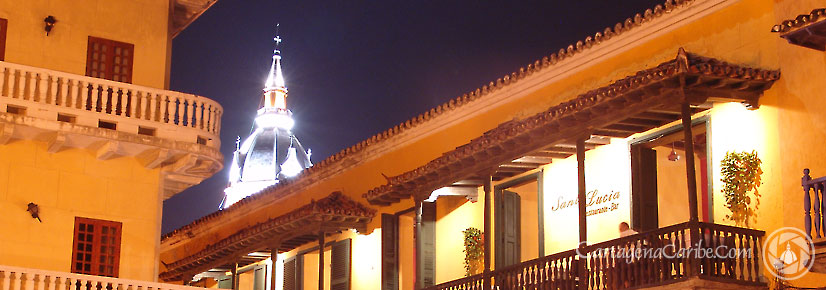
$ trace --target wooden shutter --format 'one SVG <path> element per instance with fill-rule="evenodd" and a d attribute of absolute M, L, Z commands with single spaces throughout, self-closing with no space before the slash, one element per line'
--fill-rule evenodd
<path fill-rule="evenodd" d="M 7 19 L 0 18 L 0 61 L 4 61 L 6 41 L 8 23 Z"/>
<path fill-rule="evenodd" d="M 641 232 L 656 229 L 658 228 L 657 174 L 657 159 L 656 150 L 637 145 L 632 147 L 631 157 L 632 165 L 632 227 Z"/>
<path fill-rule="evenodd" d="M 253 271 L 254 271 L 253 290 L 266 290 L 266 275 L 267 269 L 266 265 L 261 265 L 256 267 L 255 267 Z"/>
<path fill-rule="evenodd" d="M 381 226 L 382 238 L 381 236 L 382 270 L 382 290 L 398 290 L 399 286 L 399 277 L 398 256 L 399 250 L 398 245 L 399 241 L 398 216 L 391 214 L 382 214 Z"/>
<path fill-rule="evenodd" d="M 283 290 L 303 290 L 303 255 L 297 255 L 284 261 L 283 286 Z"/>
<path fill-rule="evenodd" d="M 331 254 L 330 290 L 350 290 L 351 266 L 351 239 L 346 239 L 341 241 L 337 242 L 332 245 Z"/>
<path fill-rule="evenodd" d="M 232 276 L 224 276 L 218 279 L 218 288 L 221 289 L 232 289 L 233 285 L 232 280 Z"/>
<path fill-rule="evenodd" d="M 132 70 L 134 51 L 134 46 L 133 44 L 89 36 L 88 41 L 86 75 L 88 76 L 106 79 L 120 82 L 131 83 L 132 77 Z"/>
<path fill-rule="evenodd" d="M 495 231 L 496 236 L 495 259 L 495 268 L 498 269 L 515 264 L 520 263 L 521 251 L 520 253 L 521 225 L 521 210 L 520 197 L 517 193 L 508 191 L 499 191 L 496 204 Z"/>
<path fill-rule="evenodd" d="M 416 239 L 418 250 L 416 258 L 417 275 L 416 275 L 419 287 L 422 288 L 435 285 L 435 280 L 436 236 L 436 206 L 435 202 L 421 202 L 418 223 L 416 227 L 417 234 Z"/>
<path fill-rule="evenodd" d="M 118 277 L 122 224 L 117 222 L 77 217 L 75 219 L 74 237 L 72 259 L 72 272 L 75 273 L 113 277 Z"/>

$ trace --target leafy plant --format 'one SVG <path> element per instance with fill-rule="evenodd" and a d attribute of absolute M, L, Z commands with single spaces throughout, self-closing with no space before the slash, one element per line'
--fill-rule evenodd
<path fill-rule="evenodd" d="M 464 265 L 466 272 L 466 276 L 470 276 L 479 273 L 481 269 L 480 265 L 483 261 L 484 257 L 484 233 L 478 229 L 473 227 L 470 227 L 463 231 L 464 237 L 464 252 L 465 254 Z"/>
<path fill-rule="evenodd" d="M 761 185 L 761 176 L 763 172 L 761 168 L 762 161 L 757 155 L 756 151 L 750 152 L 727 152 L 725 157 L 721 162 L 721 172 L 722 176 L 721 180 L 724 184 L 723 192 L 726 199 L 726 206 L 732 213 L 725 218 L 733 221 L 739 226 L 750 227 L 750 221 L 756 222 L 757 218 L 757 210 L 760 204 L 759 200 L 761 196 L 757 188 Z M 754 205 L 752 208 L 752 195 L 754 200 Z"/>

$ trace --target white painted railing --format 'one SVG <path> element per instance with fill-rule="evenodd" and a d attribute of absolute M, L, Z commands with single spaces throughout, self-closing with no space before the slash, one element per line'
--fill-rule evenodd
<path fill-rule="evenodd" d="M 165 131 L 169 135 L 160 137 L 177 139 L 186 138 L 188 142 L 202 142 L 199 138 L 213 141 L 208 144 L 218 148 L 222 108 L 218 103 L 205 97 L 173 91 L 150 88 L 141 86 L 72 74 L 0 61 L 0 102 L 17 106 L 38 108 L 37 112 L 31 112 L 34 118 L 43 111 L 57 111 L 77 118 L 80 125 L 98 126 L 98 120 L 112 122 L 128 124 L 121 131 L 138 131 L 138 126 Z M 57 112 L 47 117 L 57 119 Z M 95 120 L 80 120 L 90 116 Z M 181 134 L 182 130 L 191 134 Z"/>
<path fill-rule="evenodd" d="M 23 268 L 0 265 L 0 290 L 198 290 L 203 288 L 171 284 L 124 279 L 70 273 Z"/>

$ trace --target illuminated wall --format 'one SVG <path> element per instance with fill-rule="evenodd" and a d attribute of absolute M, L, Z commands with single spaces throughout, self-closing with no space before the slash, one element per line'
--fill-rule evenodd
<path fill-rule="evenodd" d="M 461 232 L 470 227 L 474 227 L 484 231 L 484 202 L 470 202 L 465 197 L 457 196 L 442 196 L 436 201 L 437 211 L 436 234 L 436 284 L 454 280 L 465 276 L 464 262 L 464 234 Z M 484 200 L 484 194 L 479 194 L 479 200 Z"/>
<path fill-rule="evenodd" d="M 70 273 L 75 217 L 84 217 L 122 222 L 122 232 L 119 277 L 138 280 L 153 281 L 157 279 L 156 271 L 161 218 L 161 197 L 159 191 L 160 169 L 147 169 L 133 157 L 121 157 L 102 161 L 85 149 L 68 149 L 55 153 L 48 153 L 45 142 L 19 140 L 0 146 L 0 227 L 5 231 L 0 236 L 0 265 L 7 265 L 64 272 Z M 25 208 L 30 201 L 39 205 L 42 223 L 31 217 Z"/>
<path fill-rule="evenodd" d="M 618 237 L 618 224 L 623 221 L 630 222 L 630 150 L 626 141 L 613 138 L 611 143 L 586 152 L 585 173 L 588 205 L 586 209 L 591 212 L 587 219 L 589 243 L 596 243 Z M 579 231 L 577 197 L 578 185 L 576 157 L 572 156 L 563 160 L 556 160 L 544 168 L 544 200 L 545 250 L 547 255 L 576 248 L 579 240 L 578 235 Z"/>
<path fill-rule="evenodd" d="M 0 0 L 0 18 L 8 19 L 8 31 L 6 40 L 5 61 L 81 75 L 85 75 L 88 35 L 134 44 L 133 76 L 132 80 L 134 84 L 163 89 L 167 87 L 169 50 L 171 49 L 168 28 L 170 10 L 168 1 L 142 1 L 120 0 L 95 1 L 80 5 L 74 1 L 34 0 Z M 58 20 L 49 36 L 45 35 L 43 18 L 51 14 Z"/>

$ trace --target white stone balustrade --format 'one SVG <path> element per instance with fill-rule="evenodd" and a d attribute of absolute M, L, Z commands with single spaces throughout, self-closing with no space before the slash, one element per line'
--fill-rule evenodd
<path fill-rule="evenodd" d="M 220 148 L 219 132 L 223 109 L 217 102 L 201 96 L 140 86 L 0 61 L 0 112 L 6 112 L 9 106 L 23 108 L 26 116 L 50 120 L 59 120 L 59 114 L 79 125 L 112 129 L 112 123 L 117 131 L 154 136 L 171 140 L 202 144 L 215 148 Z"/>
<path fill-rule="evenodd" d="M 188 286 L 142 281 L 88 275 L 15 267 L 0 265 L 0 290 L 197 290 L 202 288 Z"/>

